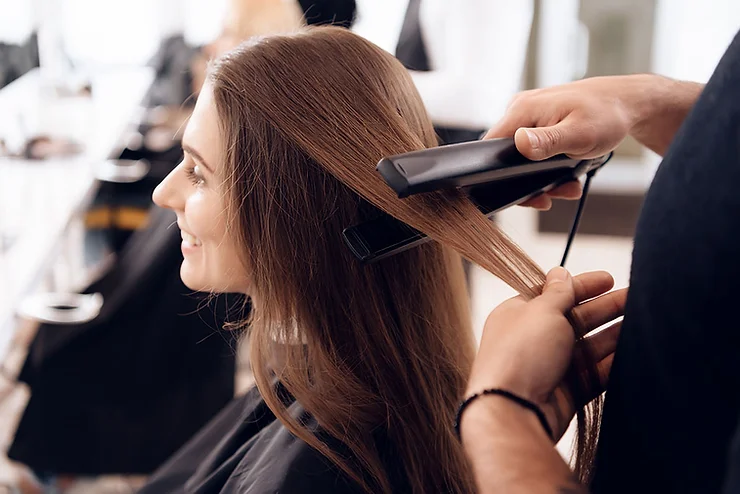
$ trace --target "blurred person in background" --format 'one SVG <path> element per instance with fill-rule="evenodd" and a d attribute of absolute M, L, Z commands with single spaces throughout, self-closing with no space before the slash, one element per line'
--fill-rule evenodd
<path fill-rule="evenodd" d="M 39 66 L 38 42 L 36 33 L 32 33 L 26 41 L 20 44 L 4 42 L 0 42 L 0 89 L 32 69 Z"/>
<path fill-rule="evenodd" d="M 351 28 L 355 19 L 357 7 L 355 0 L 298 0 L 304 14 L 304 18 L 307 25 L 324 25 L 329 24 L 347 28 Z"/>
<path fill-rule="evenodd" d="M 409 0 L 403 24 L 395 52 L 396 56 L 408 69 L 433 121 L 441 143 L 450 144 L 479 139 L 504 112 L 509 101 L 522 87 L 526 57 L 534 11 L 534 0 L 462 0 L 454 2 L 443 0 Z"/>

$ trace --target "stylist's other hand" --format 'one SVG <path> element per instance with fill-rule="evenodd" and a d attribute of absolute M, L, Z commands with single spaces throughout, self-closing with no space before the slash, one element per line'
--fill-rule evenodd
<path fill-rule="evenodd" d="M 587 159 L 601 156 L 615 149 L 625 138 L 636 121 L 636 116 L 631 113 L 620 97 L 624 83 L 622 77 L 595 77 L 563 85 L 521 92 L 514 97 L 502 119 L 486 134 L 485 138 L 514 137 L 517 148 L 523 155 L 532 160 L 541 160 L 559 154 L 565 154 L 577 159 Z M 573 181 L 521 204 L 545 211 L 552 206 L 551 198 L 578 199 L 582 190 L 579 182 Z"/>
<path fill-rule="evenodd" d="M 577 409 L 587 404 L 576 400 L 566 381 L 566 374 L 574 359 L 582 355 L 584 345 L 589 345 L 593 355 L 598 362 L 599 385 L 597 389 L 589 389 L 583 399 L 589 401 L 603 392 L 608 377 L 621 324 L 613 321 L 624 313 L 627 289 L 606 293 L 613 287 L 614 279 L 606 272 L 585 273 L 574 278 L 563 268 L 555 268 L 548 274 L 546 284 L 541 295 L 529 301 L 518 296 L 503 303 L 490 314 L 485 324 L 478 354 L 474 362 L 466 396 L 491 388 L 503 388 L 539 405 L 547 417 L 557 441 L 563 435 Z M 605 329 L 577 342 L 574 331 L 565 314 L 579 304 L 574 310 L 588 332 L 608 323 L 614 322 Z"/>

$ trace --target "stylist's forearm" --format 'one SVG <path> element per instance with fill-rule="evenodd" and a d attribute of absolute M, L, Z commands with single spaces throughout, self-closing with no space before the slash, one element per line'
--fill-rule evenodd
<path fill-rule="evenodd" d="M 465 412 L 461 421 L 462 442 L 473 467 L 476 483 L 481 494 L 488 494 L 505 492 L 511 494 L 585 494 L 586 490 L 574 480 L 572 473 L 555 448 L 536 417 L 533 413 L 501 397 L 491 396 L 478 398 Z"/>
<path fill-rule="evenodd" d="M 675 135 L 704 88 L 703 84 L 673 80 L 665 77 L 654 75 L 640 75 L 638 76 L 628 76 L 629 84 L 625 86 L 625 94 L 623 103 L 629 107 L 635 114 L 636 124 L 629 133 L 642 144 L 663 157 Z"/>

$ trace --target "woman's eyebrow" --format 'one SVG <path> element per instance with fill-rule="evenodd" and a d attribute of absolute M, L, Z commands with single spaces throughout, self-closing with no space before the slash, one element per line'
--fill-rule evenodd
<path fill-rule="evenodd" d="M 182 143 L 182 149 L 207 169 L 210 173 L 214 173 L 213 169 L 209 166 L 203 158 L 198 151 L 197 151 L 192 147 L 187 144 Z"/>

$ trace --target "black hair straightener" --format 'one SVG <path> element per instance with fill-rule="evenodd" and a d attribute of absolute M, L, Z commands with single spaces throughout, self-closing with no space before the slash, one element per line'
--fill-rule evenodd
<path fill-rule="evenodd" d="M 376 169 L 401 199 L 413 194 L 460 187 L 484 215 L 489 217 L 497 212 L 580 177 L 586 175 L 583 193 L 561 264 L 565 263 L 569 248 L 578 225 L 591 176 L 611 158 L 611 153 L 594 159 L 580 160 L 561 155 L 540 161 L 529 160 L 519 153 L 512 138 L 484 140 L 443 146 L 387 157 L 379 162 Z M 385 213 L 378 217 L 345 229 L 343 233 L 344 240 L 356 257 L 363 262 L 372 262 L 383 259 L 431 240 L 426 235 Z"/>

